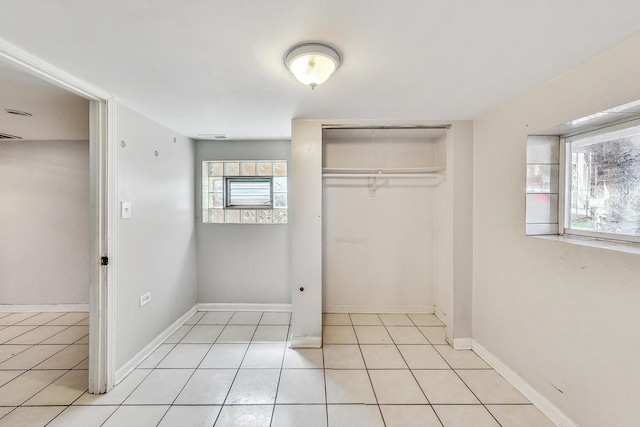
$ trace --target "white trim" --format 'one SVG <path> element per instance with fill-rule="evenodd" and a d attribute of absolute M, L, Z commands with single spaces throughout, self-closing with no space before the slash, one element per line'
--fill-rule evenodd
<path fill-rule="evenodd" d="M 626 242 L 592 238 L 575 234 L 568 234 L 562 235 L 544 235 L 526 236 L 551 241 L 561 242 L 583 246 L 601 249 L 639 255 L 640 253 L 640 244 L 632 242 Z"/>
<path fill-rule="evenodd" d="M 476 341 L 472 339 L 472 349 L 497 372 L 507 380 L 511 384 L 556 425 L 560 427 L 577 427 L 577 424 L 572 420 L 548 399 L 535 389 L 520 376 Z"/>
<path fill-rule="evenodd" d="M 116 267 L 117 263 L 116 248 L 116 231 L 118 214 L 116 152 L 118 146 L 117 141 L 116 114 L 117 101 L 113 97 L 106 100 L 106 139 L 102 154 L 104 169 L 103 187 L 104 195 L 101 199 L 105 205 L 102 212 L 104 216 L 100 226 L 107 228 L 103 231 L 102 236 L 105 240 L 103 246 L 103 254 L 109 256 L 109 265 L 105 267 L 106 271 L 103 289 L 101 289 L 101 295 L 104 301 L 102 306 L 104 313 L 101 328 L 106 335 L 102 343 L 104 347 L 100 357 L 104 358 L 100 362 L 103 367 L 105 379 L 105 392 L 111 390 L 116 384 L 116 298 L 117 292 L 116 279 Z"/>
<path fill-rule="evenodd" d="M 2 304 L 0 307 L 0 312 L 13 312 L 17 313 L 36 312 L 89 312 L 89 304 L 57 304 L 35 305 L 20 305 Z"/>
<path fill-rule="evenodd" d="M 290 348 L 294 349 L 297 348 L 322 348 L 322 337 L 312 336 L 307 336 L 303 337 L 290 337 Z"/>
<path fill-rule="evenodd" d="M 435 306 L 360 306 L 352 306 L 332 305 L 323 307 L 323 312 L 326 313 L 407 313 L 434 314 L 435 310 Z"/>
<path fill-rule="evenodd" d="M 246 303 L 198 303 L 196 306 L 198 311 L 255 311 L 278 312 L 284 311 L 285 312 L 292 312 L 292 304 L 268 304 Z"/>
<path fill-rule="evenodd" d="M 145 359 L 162 344 L 188 320 L 197 312 L 197 305 L 195 305 L 157 336 L 138 353 L 115 372 L 115 385 L 119 384 L 126 377 Z"/>
<path fill-rule="evenodd" d="M 456 350 L 468 350 L 472 349 L 472 345 L 473 341 L 472 338 L 454 338 L 453 341 L 453 345 L 452 347 Z"/>
<path fill-rule="evenodd" d="M 90 311 L 89 378 L 88 392 L 95 394 L 108 392 L 114 385 L 115 362 L 115 334 L 110 332 L 115 330 L 114 270 L 113 255 L 109 249 L 115 246 L 115 215 L 112 208 L 112 199 L 116 186 L 109 184 L 114 181 L 115 169 L 111 164 L 109 158 L 115 132 L 114 117 L 109 111 L 116 101 L 112 100 L 90 101 L 91 119 L 90 123 L 91 137 L 90 149 L 91 163 L 91 226 L 92 230 L 90 259 L 94 261 L 91 265 L 90 304 L 92 308 Z M 108 266 L 102 266 L 99 259 L 103 256 L 112 257 Z"/>
<path fill-rule="evenodd" d="M 28 73 L 49 82 L 70 92 L 87 99 L 96 101 L 101 100 L 105 100 L 110 97 L 106 92 L 90 84 L 71 75 L 49 63 L 42 60 L 10 43 L 4 40 L 0 39 L 0 55 L 5 61 L 14 65 Z"/>
<path fill-rule="evenodd" d="M 446 325 L 447 323 L 446 318 L 447 320 L 447 316 L 439 307 L 435 306 L 434 307 L 434 313 L 436 317 L 440 320 Z"/>

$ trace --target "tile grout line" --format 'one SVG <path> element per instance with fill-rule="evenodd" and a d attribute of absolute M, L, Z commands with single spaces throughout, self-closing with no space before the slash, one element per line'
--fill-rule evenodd
<path fill-rule="evenodd" d="M 220 410 L 216 416 L 213 425 L 217 422 L 225 402 L 230 392 L 232 385 L 236 378 L 243 360 L 246 355 L 248 351 L 249 345 L 247 348 L 238 368 L 230 385 L 224 400 L 220 406 Z M 226 322 L 209 350 L 205 355 L 203 359 L 204 360 L 212 349 L 216 342 L 229 324 L 236 312 L 233 313 Z M 206 311 L 205 313 L 196 323 L 196 325 L 199 324 L 206 315 Z M 200 365 L 203 362 L 201 361 Z"/>
<path fill-rule="evenodd" d="M 36 392 L 21 403 L 8 413 L 3 416 L 2 419 L 12 413 L 19 408 L 24 407 L 33 407 L 32 405 L 24 406 L 24 404 L 48 387 L 64 376 L 73 370 L 73 369 L 46 369 L 49 370 L 61 370 L 66 371 L 61 375 L 57 377 L 51 381 L 45 386 L 41 389 L 37 390 Z M 21 377 L 27 373 L 33 371 L 46 371 L 44 370 L 38 370 L 34 368 L 43 363 L 67 348 L 72 344 L 66 344 L 64 348 L 41 361 L 36 365 L 31 368 L 24 370 L 24 372 L 2 386 L 3 387 L 8 384 Z M 71 406 L 69 405 L 34 405 L 35 407 L 42 406 Z M 29 332 L 45 325 L 34 325 L 37 327 L 27 332 Z M 28 348 L 23 351 L 25 351 L 39 344 L 35 344 Z M 6 360 L 9 360 L 23 352 L 21 352 Z M 36 316 L 41 313 L 37 313 L 30 317 L 31 318 Z M 53 421 L 53 419 L 57 418 L 58 414 L 51 420 L 47 424 Z M 63 316 L 64 314 L 57 317 L 58 318 Z M 78 398 L 84 394 L 83 392 Z M 50 321 L 56 320 L 54 318 Z M 77 363 L 75 366 L 82 362 Z M 63 410 L 61 413 L 65 411 Z"/>
<path fill-rule="evenodd" d="M 282 358 L 277 386 L 276 389 L 276 393 L 274 397 L 274 401 L 271 416 L 270 422 L 270 426 L 273 426 L 273 417 L 275 413 L 277 398 L 279 390 L 280 383 L 282 376 L 284 361 L 286 350 L 286 340 L 285 342 L 285 349 L 283 353 Z M 287 331 L 287 336 L 288 338 L 289 334 L 291 328 L 292 327 L 288 326 Z M 264 316 L 264 311 L 261 317 Z M 256 330 L 257 332 L 257 327 Z"/>
<path fill-rule="evenodd" d="M 17 353 L 5 360 L 1 362 L 0 363 L 4 363 L 4 362 L 8 361 L 13 358 L 35 346 L 36 345 L 25 345 L 28 346 L 28 347 L 21 351 Z M 11 345 L 11 346 L 15 345 L 17 346 L 19 344 L 0 344 L 0 345 L 4 346 L 5 345 Z M 0 369 L 0 371 L 5 370 L 9 370 L 7 369 Z"/>
<path fill-rule="evenodd" d="M 66 314 L 68 314 L 63 312 L 59 315 L 61 316 L 58 316 L 45 323 L 45 325 L 64 316 Z"/>
<path fill-rule="evenodd" d="M 53 335 L 47 338 L 40 343 L 39 344 L 43 343 L 53 338 L 67 330 L 75 326 L 85 326 L 83 325 L 69 325 L 64 329 Z M 86 336 L 88 336 L 88 331 L 87 334 L 82 337 L 78 339 L 72 343 L 70 344 L 76 344 L 74 343 L 82 339 Z M 44 345 L 52 345 L 50 344 L 41 344 Z M 65 325 L 58 325 L 61 326 L 67 326 Z M 88 326 L 87 329 L 89 329 Z M 42 325 L 45 326 L 47 325 Z"/>
<path fill-rule="evenodd" d="M 193 328 L 195 324 L 187 326 L 190 326 L 189 331 L 175 343 L 168 343 L 173 345 L 172 349 L 156 364 L 154 368 L 148 369 L 149 371 L 133 390 L 129 393 L 123 398 L 121 403 L 116 405 L 117 407 L 105 420 L 101 425 L 102 426 L 107 423 L 110 418 L 122 407 L 129 405 L 124 405 L 124 403 L 142 384 L 153 372 L 157 367 L 168 355 L 177 345 Z M 146 370 L 145 368 L 140 370 Z M 186 327 L 187 325 L 182 324 Z M 166 413 L 162 416 L 166 415 Z"/>
<path fill-rule="evenodd" d="M 456 375 L 477 400 L 481 404 L 463 404 L 449 403 L 437 404 L 440 406 L 478 406 L 482 405 L 500 427 L 500 421 L 489 411 L 488 406 L 531 406 L 531 403 L 490 403 L 486 404 L 480 400 L 476 394 L 470 388 L 457 371 L 473 370 L 482 371 L 492 371 L 493 369 L 489 368 L 485 369 L 477 368 L 462 368 L 458 370 L 454 369 L 449 361 L 447 361 L 437 349 L 438 346 L 432 344 L 426 336 L 420 331 L 427 341 L 430 347 L 434 348 L 440 357 L 444 360 L 446 364 Z M 79 396 L 69 404 L 63 405 L 52 404 L 32 405 L 24 406 L 24 403 L 28 401 L 59 379 L 75 370 L 73 369 L 35 369 L 32 368 L 25 370 L 17 377 L 6 383 L 8 384 L 30 371 L 44 371 L 48 370 L 65 371 L 63 374 L 47 384 L 43 389 L 39 390 L 33 395 L 28 398 L 21 404 L 14 407 L 7 413 L 0 417 L 2 419 L 11 414 L 17 409 L 22 407 L 27 408 L 50 407 L 63 407 L 62 411 L 53 417 L 46 425 L 53 423 L 60 415 L 73 406 L 73 404 L 85 394 L 86 390 Z M 196 323 L 192 325 L 188 332 L 176 343 L 172 343 L 173 347 L 169 351 L 153 368 L 149 369 L 149 372 L 131 392 L 124 397 L 120 404 L 106 405 L 115 407 L 112 413 L 105 419 L 104 423 L 107 423 L 119 409 L 123 406 L 165 406 L 160 404 L 126 405 L 124 403 L 140 386 L 148 377 L 151 373 L 157 369 L 162 369 L 157 367 L 176 347 L 184 338 L 202 319 L 201 317 Z M 207 355 L 211 352 L 212 348 L 235 314 L 235 312 L 224 326 L 221 331 L 193 371 L 181 389 L 176 395 L 172 403 L 168 404 L 168 407 L 158 422 L 159 425 L 165 418 L 167 414 L 175 404 L 177 399 L 191 379 L 199 369 Z M 224 406 L 253 406 L 251 405 L 238 405 L 226 404 L 231 389 L 234 383 L 251 346 L 254 340 L 263 317 L 265 313 L 262 312 L 260 319 L 256 325 L 251 338 L 234 377 L 220 410 L 216 416 L 214 422 L 217 422 Z M 357 335 L 351 314 L 348 314 L 351 328 L 354 332 L 359 351 L 369 378 L 371 387 L 375 397 L 377 406 L 383 422 L 386 426 L 386 422 L 382 413 L 381 406 L 371 380 L 370 371 L 366 363 L 361 347 L 366 344 L 361 344 Z M 270 425 L 273 425 L 273 417 L 275 413 L 275 407 L 284 368 L 284 361 L 286 354 L 286 340 L 285 342 L 285 353 L 282 358 L 280 365 L 280 370 L 276 392 L 272 408 Z M 381 323 L 384 329 L 389 336 L 394 345 L 416 382 L 417 380 L 404 355 L 400 352 L 399 345 L 389 332 L 389 327 L 396 325 L 386 325 L 383 321 Z M 327 425 L 329 424 L 328 403 L 325 357 L 323 348 L 321 353 L 322 357 L 322 367 L 325 381 L 324 385 L 325 397 L 325 411 L 327 418 Z M 427 405 L 423 404 L 388 404 L 391 406 L 401 406 L 405 405 L 414 406 L 430 406 L 433 410 L 433 406 L 429 401 L 422 387 L 420 388 L 427 401 Z M 38 365 L 48 360 L 76 343 L 65 344 L 63 349 L 41 361 Z M 287 336 L 291 329 L 291 322 L 289 321 Z M 434 410 L 437 419 L 442 423 L 439 416 Z M 87 360 L 84 359 L 73 367 L 75 367 Z M 202 406 L 201 404 L 185 405 L 186 406 Z M 414 320 L 410 318 L 415 327 L 418 328 Z M 343 403 L 337 405 L 354 405 L 349 403 Z M 214 404 L 207 404 L 206 406 L 219 406 Z M 308 405 L 304 403 L 290 405 Z M 95 405 L 80 405 L 83 406 L 97 406 Z M 380 345 L 389 345 L 382 342 Z M 380 314 L 376 314 L 380 320 Z M 34 345 L 27 347 L 31 349 Z M 183 343 L 187 345 L 192 343 Z M 8 372 L 13 370 L 4 370 Z M 406 326 L 404 325 L 397 325 L 398 326 Z M 342 344 L 345 345 L 352 345 L 350 344 Z M 398 370 L 396 369 L 388 369 L 391 370 Z M 99 406 L 106 406 L 104 405 L 96 405 Z M 415 344 L 416 346 L 422 344 Z M 444 347 L 444 345 L 439 346 Z"/>
<path fill-rule="evenodd" d="M 404 356 L 398 347 L 398 345 L 393 337 L 389 332 L 386 323 L 385 325 L 383 321 L 383 326 L 389 335 L 396 349 L 402 358 L 408 369 L 422 393 L 426 400 L 428 405 L 431 409 L 442 426 L 444 426 L 444 424 L 436 412 L 428 398 L 425 392 L 422 388 L 413 371 L 406 360 Z M 422 333 L 411 317 L 407 315 L 409 319 L 420 333 L 427 341 L 432 348 L 433 346 L 426 336 Z M 440 356 L 443 360 L 442 356 Z"/>
<path fill-rule="evenodd" d="M 321 344 L 320 352 L 321 350 L 322 360 L 322 364 L 324 384 L 325 397 L 325 401 L 326 427 L 328 427 L 329 419 L 328 406 L 328 404 L 329 406 L 327 389 L 326 366 L 324 351 L 325 346 L 323 341 Z M 322 322 L 322 328 L 324 328 L 324 322 Z"/>
<path fill-rule="evenodd" d="M 248 344 L 244 354 L 239 364 L 233 379 L 230 385 L 224 400 L 213 424 L 215 426 L 219 419 L 226 404 L 229 395 L 234 383 L 235 383 L 236 379 L 248 352 L 258 327 L 259 321 L 257 325 L 256 323 L 256 327 Z M 238 312 L 236 311 L 228 320 L 220 334 L 221 335 L 229 324 L 231 320 Z M 264 311 L 260 318 L 261 320 L 264 313 Z"/>
<path fill-rule="evenodd" d="M 216 338 L 213 343 L 211 343 L 209 348 L 191 374 L 173 400 L 156 425 L 159 426 L 163 420 L 174 405 L 180 395 L 184 390 L 189 382 L 193 377 L 204 360 L 208 354 L 211 350 L 217 339 L 222 332 L 222 329 Z M 156 366 L 153 370 L 155 370 L 170 353 L 175 350 L 179 343 L 176 343 L 172 349 L 168 352 Z M 205 316 L 203 315 L 194 323 L 189 331 L 183 338 L 184 339 L 187 335 L 195 326 L 199 324 L 200 320 Z M 184 343 L 184 345 L 188 345 L 192 343 L 188 343 Z M 198 312 L 193 315 L 196 316 Z M 201 344 L 199 343 L 194 343 L 192 344 Z"/>
<path fill-rule="evenodd" d="M 44 325 L 9 325 L 4 328 L 4 329 L 9 328 L 15 326 L 21 326 L 26 327 L 33 326 L 33 328 L 26 331 L 21 334 L 17 335 L 14 337 L 2 343 L 0 343 L 0 345 L 38 345 L 36 344 L 10 344 L 9 341 L 11 341 L 24 335 L 35 330 Z"/>
<path fill-rule="evenodd" d="M 37 364 L 30 368 L 26 369 L 26 372 L 34 370 L 60 370 L 55 368 L 43 369 L 36 369 L 36 367 L 47 361 L 61 352 L 65 350 L 72 345 L 76 345 L 74 343 L 70 344 L 39 344 L 1 344 L 3 345 L 30 345 L 30 347 L 2 362 L 3 364 L 8 361 L 28 350 L 36 346 L 41 345 L 51 346 L 56 345 L 63 346 L 65 347 L 54 353 L 42 360 Z M 7 371 L 16 370 L 24 370 L 22 369 L 1 369 L 0 367 L 0 371 L 7 370 Z M 49 337 L 42 341 L 46 341 L 51 337 Z M 36 329 L 41 326 L 39 326 L 34 329 Z M 61 369 L 65 371 L 65 368 Z M 77 364 L 82 363 L 81 361 Z M 74 367 L 78 365 L 76 364 Z"/>
<path fill-rule="evenodd" d="M 484 403 L 476 394 L 467 384 L 460 376 L 447 360 L 440 353 L 436 347 L 436 350 L 445 361 L 451 368 L 453 372 L 467 388 L 480 403 L 480 404 L 491 416 L 496 422 L 500 427 L 502 425 L 489 410 Z M 452 345 L 450 347 L 453 349 Z M 462 351 L 466 351 L 464 350 L 459 350 Z"/>
<path fill-rule="evenodd" d="M 101 425 L 102 426 L 108 422 L 108 421 L 121 407 L 126 406 L 124 403 L 140 386 L 151 374 L 155 368 L 151 369 L 147 369 L 149 371 L 133 389 L 133 390 L 126 395 L 119 404 L 115 404 L 116 408 L 105 420 Z M 132 374 L 135 370 L 135 369 L 127 376 L 127 377 Z M 142 369 L 140 370 L 144 370 L 146 369 Z"/>
<path fill-rule="evenodd" d="M 374 396 L 378 410 L 384 425 L 386 426 L 386 422 L 385 422 L 377 395 L 375 388 L 372 381 L 368 366 L 363 354 L 360 342 L 351 317 L 351 314 L 348 314 L 354 333 L 359 350 L 367 373 Z M 376 314 L 380 320 L 382 323 L 382 320 L 378 314 Z"/>
<path fill-rule="evenodd" d="M 4 326 L 17 326 L 17 324 L 32 318 L 39 314 L 42 314 L 39 312 L 34 312 L 33 315 L 32 315 L 20 320 L 20 321 L 13 323 L 9 325 L 1 325 Z M 5 316 L 1 317 L 0 319 L 7 317 L 11 316 L 9 315 L 20 314 L 24 314 L 20 312 L 12 312 Z M 38 326 L 42 326 L 40 325 L 35 325 Z"/>
<path fill-rule="evenodd" d="M 52 325 L 55 326 L 65 327 L 66 328 L 52 335 L 42 339 L 41 341 L 34 343 L 11 343 L 8 341 L 12 341 L 32 332 L 33 332 L 42 327 L 46 327 L 48 325 L 39 325 L 28 331 L 13 338 L 6 342 L 2 343 L 2 345 L 70 345 L 66 343 L 45 343 L 45 342 L 75 325 Z M 32 324 L 28 326 L 33 326 Z"/>

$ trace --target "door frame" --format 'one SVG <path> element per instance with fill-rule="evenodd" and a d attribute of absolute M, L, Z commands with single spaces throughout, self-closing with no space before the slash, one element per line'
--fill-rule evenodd
<path fill-rule="evenodd" d="M 115 156 L 115 114 L 116 100 L 104 91 L 89 84 L 5 41 L 0 38 L 0 60 L 90 101 L 89 139 L 90 155 L 89 161 L 90 177 L 90 289 L 89 305 L 90 317 L 88 387 L 89 393 L 97 394 L 106 392 L 113 388 L 115 377 L 115 225 L 117 202 Z M 108 265 L 101 265 L 102 257 L 109 257 Z"/>

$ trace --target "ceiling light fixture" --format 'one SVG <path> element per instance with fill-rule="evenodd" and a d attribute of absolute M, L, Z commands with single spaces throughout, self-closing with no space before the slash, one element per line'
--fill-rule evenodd
<path fill-rule="evenodd" d="M 302 83 L 309 86 L 314 90 L 316 86 L 325 82 L 340 65 L 341 61 L 340 54 L 332 47 L 328 45 L 320 43 L 304 43 L 292 47 L 287 53 L 284 60 L 285 64 L 291 73 Z"/>

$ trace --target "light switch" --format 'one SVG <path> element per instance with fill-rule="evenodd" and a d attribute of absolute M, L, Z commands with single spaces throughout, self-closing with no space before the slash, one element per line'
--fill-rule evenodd
<path fill-rule="evenodd" d="M 122 201 L 121 204 L 121 218 L 124 219 L 128 219 L 132 218 L 132 202 L 128 201 Z"/>

